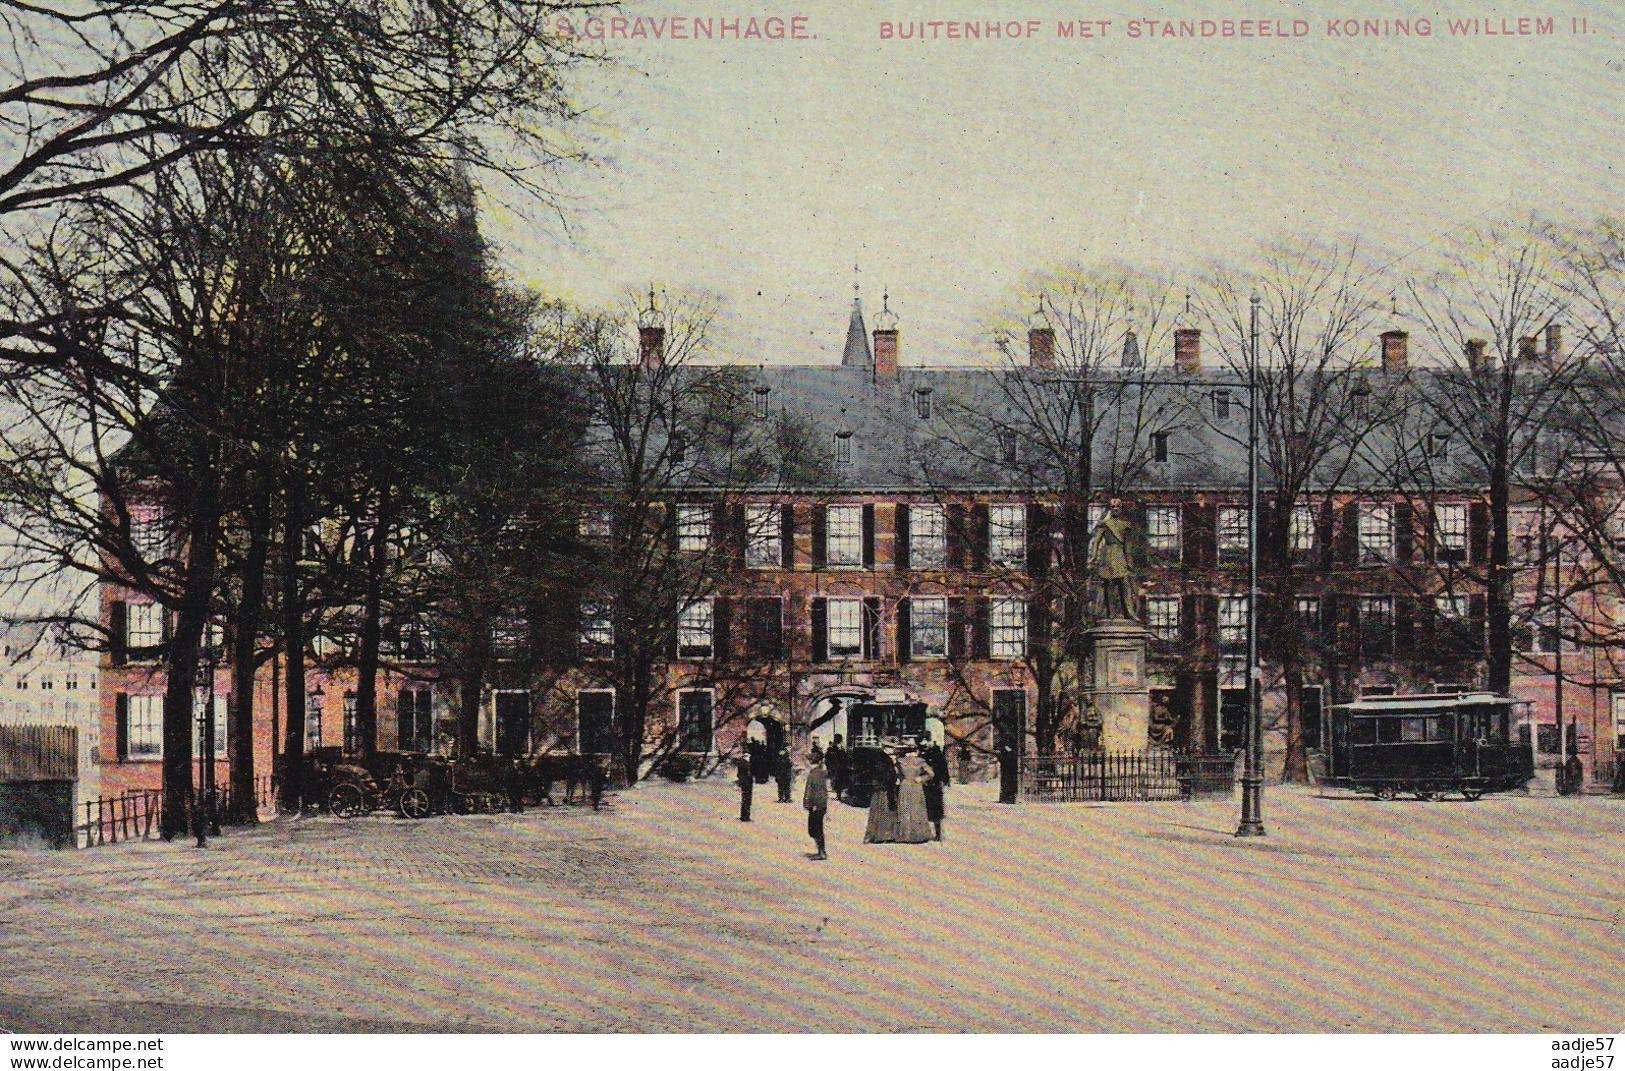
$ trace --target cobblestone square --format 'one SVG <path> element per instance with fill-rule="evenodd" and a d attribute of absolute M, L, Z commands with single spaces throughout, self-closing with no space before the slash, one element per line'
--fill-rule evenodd
<path fill-rule="evenodd" d="M 1618 1030 L 1624 1005 L 1625 800 L 1498 795 L 1480 801 L 1378 802 L 1285 786 L 1266 793 L 1267 839 L 1236 840 L 1234 800 L 1152 804 L 998 806 L 988 785 L 954 787 L 944 843 L 861 845 L 864 812 L 838 805 L 829 817 L 830 861 L 810 861 L 802 808 L 757 797 L 753 823 L 739 823 L 733 787 L 716 782 L 647 785 L 614 796 L 601 812 L 575 807 L 413 822 L 388 818 L 283 820 L 213 840 L 207 849 L 153 842 L 70 853 L 0 852 L 0 1027 L 15 1031 L 603 1031 L 1540 1032 Z"/>

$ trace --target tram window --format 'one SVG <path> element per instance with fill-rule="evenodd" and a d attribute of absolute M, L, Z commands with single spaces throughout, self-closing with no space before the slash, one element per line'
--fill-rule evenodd
<path fill-rule="evenodd" d="M 1350 720 L 1350 742 L 1354 745 L 1370 745 L 1376 743 L 1377 736 L 1376 731 L 1377 720 L 1367 718 L 1359 718 Z"/>
<path fill-rule="evenodd" d="M 1401 720 L 1411 720 L 1409 719 L 1382 718 L 1377 720 L 1377 743 L 1396 743 L 1401 742 Z"/>
<path fill-rule="evenodd" d="M 1453 741 L 1455 737 L 1455 716 L 1447 714 L 1431 720 L 1429 740 Z"/>
<path fill-rule="evenodd" d="M 1426 739 L 1426 728 L 1427 718 L 1402 718 L 1400 722 L 1400 741 L 1405 742 L 1420 742 Z"/>

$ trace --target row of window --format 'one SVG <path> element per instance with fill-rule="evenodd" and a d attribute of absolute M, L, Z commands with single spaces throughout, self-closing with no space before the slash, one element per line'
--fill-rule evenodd
<path fill-rule="evenodd" d="M 901 658 L 938 659 L 959 653 L 950 639 L 954 625 L 967 625 L 981 632 L 985 604 L 986 659 L 1019 659 L 1027 654 L 1027 604 L 1018 597 L 997 597 L 987 600 L 964 600 L 941 597 L 915 597 L 898 601 L 896 613 Z M 872 659 L 878 656 L 879 600 L 874 598 L 814 598 L 811 605 L 814 662 L 838 659 Z M 694 600 L 681 610 L 677 625 L 676 654 L 681 660 L 714 658 L 728 641 L 718 630 L 717 599 Z M 771 658 L 782 654 L 782 599 L 772 598 L 744 600 L 750 614 L 747 648 L 752 657 Z M 597 603 L 585 613 L 581 641 L 588 657 L 606 657 L 613 651 L 613 627 L 606 608 Z M 955 621 L 951 606 L 963 616 L 963 621 Z"/>
<path fill-rule="evenodd" d="M 872 563 L 872 550 L 866 550 L 866 538 L 872 541 L 872 520 L 865 522 L 865 505 L 831 505 L 823 507 L 822 563 L 832 568 L 860 568 Z M 931 504 L 911 504 L 906 507 L 906 530 L 897 533 L 912 568 L 944 568 L 948 563 L 948 516 L 946 506 Z M 753 504 L 745 507 L 745 565 L 754 569 L 785 568 L 784 508 L 777 504 Z M 994 504 L 988 507 L 987 558 L 993 565 L 1022 566 L 1027 560 L 1028 524 L 1027 506 L 1019 504 Z M 1396 553 L 1395 515 L 1392 503 L 1370 503 L 1359 506 L 1356 543 L 1362 563 L 1392 562 Z M 1466 503 L 1437 503 L 1432 506 L 1432 558 L 1439 563 L 1465 563 L 1469 556 L 1469 509 Z M 1144 508 L 1146 546 L 1153 554 L 1178 561 L 1183 553 L 1182 506 L 1175 504 Z M 710 549 L 713 538 L 713 506 L 688 504 L 677 506 L 677 543 L 680 551 L 702 553 Z M 1222 561 L 1239 561 L 1249 549 L 1249 508 L 1225 505 L 1217 511 L 1218 552 Z M 1313 506 L 1294 506 L 1289 522 L 1288 543 L 1293 553 L 1314 553 L 1318 548 L 1318 522 Z M 1091 532 L 1105 514 L 1105 505 L 1089 505 L 1088 524 Z"/>

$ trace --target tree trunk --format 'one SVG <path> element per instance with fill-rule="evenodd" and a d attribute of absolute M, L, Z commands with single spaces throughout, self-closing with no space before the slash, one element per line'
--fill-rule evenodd
<path fill-rule="evenodd" d="M 303 533 L 303 489 L 296 484 L 289 487 L 284 515 L 282 582 L 283 643 L 286 659 L 285 697 L 286 703 L 285 735 L 281 759 L 280 790 L 283 810 L 297 813 L 302 808 L 305 782 L 306 689 L 304 660 L 303 603 L 300 574 L 301 545 Z"/>
<path fill-rule="evenodd" d="M 159 832 L 167 840 L 187 831 L 194 796 L 192 774 L 192 731 L 198 655 L 214 591 L 219 531 L 219 498 L 215 470 L 206 462 L 200 466 L 191 492 L 193 503 L 189 527 L 185 581 L 173 631 L 166 646 L 166 687 L 163 706 L 163 809 Z"/>
<path fill-rule="evenodd" d="M 248 546 L 243 565 L 242 589 L 233 632 L 232 671 L 232 698 L 227 742 L 232 806 L 228 821 L 251 825 L 257 821 L 256 774 L 254 751 L 254 702 L 256 669 L 255 650 L 262 615 L 271 518 L 269 488 L 261 479 L 247 511 Z"/>
<path fill-rule="evenodd" d="M 484 674 L 483 659 L 478 664 L 471 666 L 461 681 L 459 699 L 459 712 L 457 724 L 457 758 L 462 759 L 470 758 L 478 752 L 479 738 L 480 703 L 484 685 Z"/>
<path fill-rule="evenodd" d="M 364 761 L 371 760 L 377 752 L 377 688 L 381 634 L 382 592 L 388 524 L 387 496 L 384 497 L 368 539 L 362 626 L 358 656 L 358 676 L 356 706 L 356 728 Z"/>
<path fill-rule="evenodd" d="M 1511 575 L 1509 567 L 1509 522 L 1510 478 L 1507 436 L 1502 435 L 1495 445 L 1489 481 L 1491 533 L 1486 587 L 1488 688 L 1497 695 L 1510 695 L 1513 659 L 1511 623 Z"/>

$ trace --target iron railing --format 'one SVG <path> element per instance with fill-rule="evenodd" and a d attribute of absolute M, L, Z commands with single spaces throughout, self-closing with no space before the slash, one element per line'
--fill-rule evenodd
<path fill-rule="evenodd" d="M 1197 796 L 1231 793 L 1234 783 L 1234 756 L 1155 750 L 1138 751 L 1090 751 L 1077 754 L 1029 757 L 1023 761 L 1022 782 L 1023 797 L 1036 802 L 1189 800 Z"/>
<path fill-rule="evenodd" d="M 121 795 L 86 801 L 83 805 L 84 821 L 75 827 L 75 845 L 86 848 L 125 840 L 146 839 L 154 835 L 159 829 L 158 819 L 162 809 L 162 792 L 154 789 L 125 790 Z"/>

